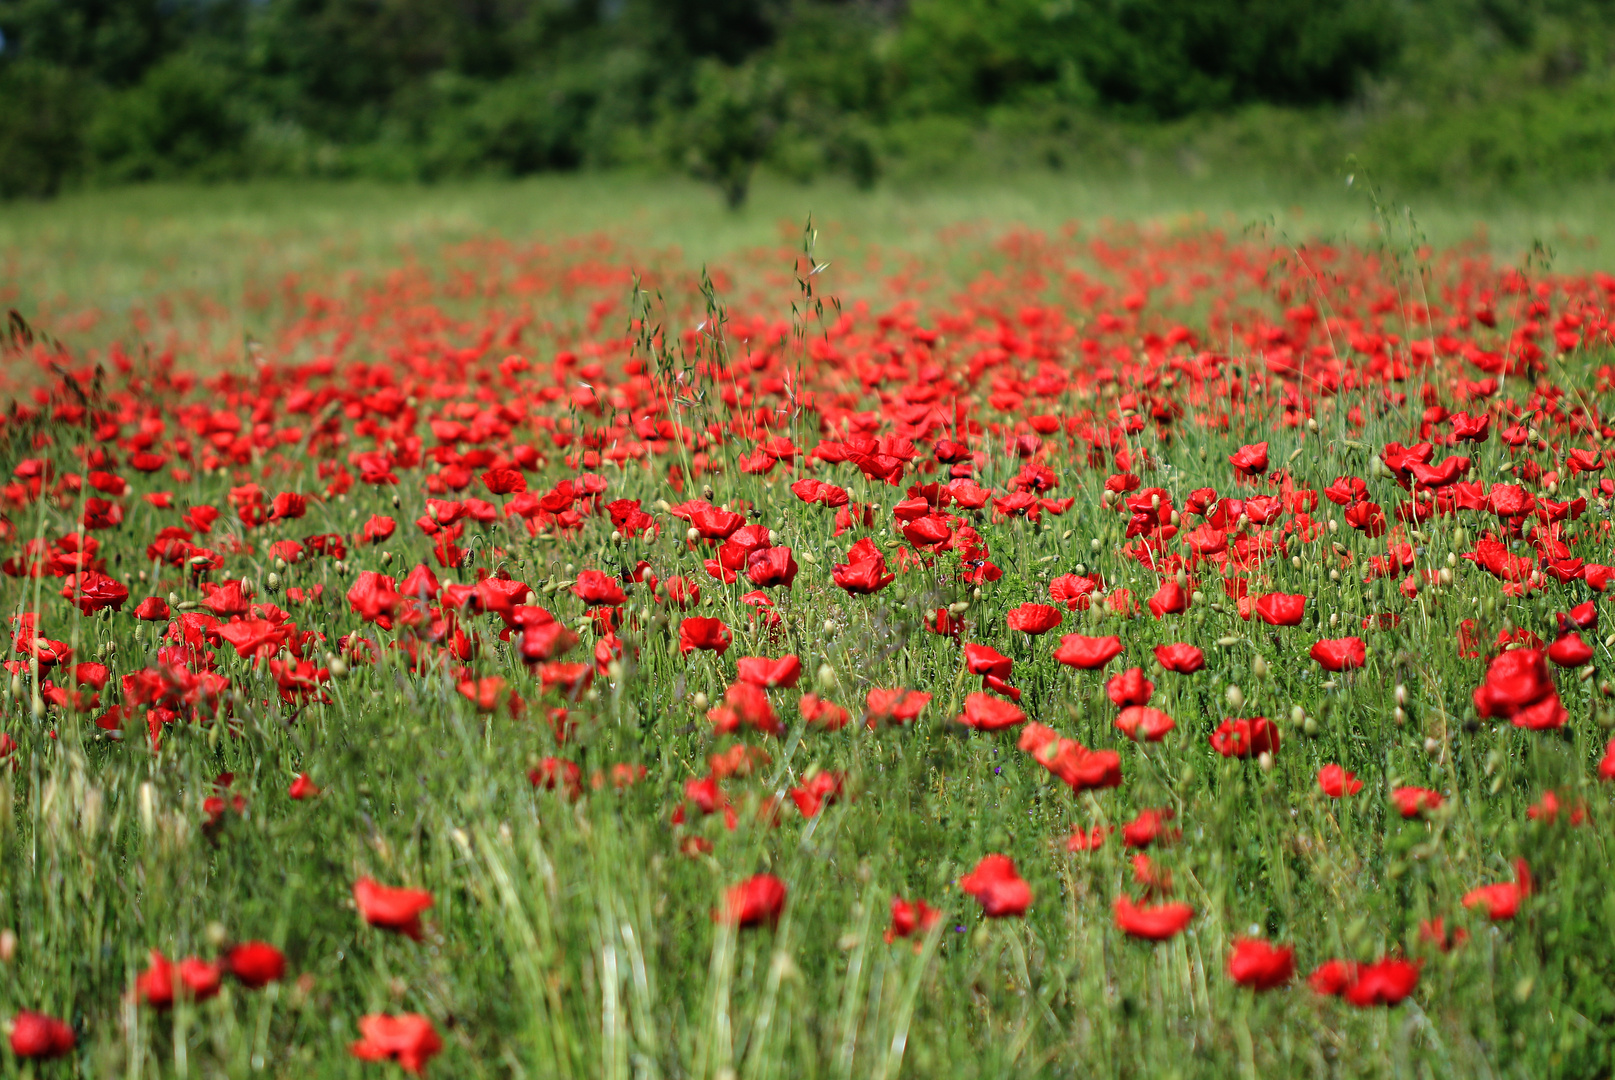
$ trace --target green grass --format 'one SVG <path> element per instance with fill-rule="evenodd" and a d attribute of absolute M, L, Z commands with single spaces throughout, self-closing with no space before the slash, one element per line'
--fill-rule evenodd
<path fill-rule="evenodd" d="M 503 526 L 484 531 L 503 565 L 571 626 L 586 616 L 565 587 L 581 568 L 646 560 L 702 582 L 702 610 L 736 629 L 728 657 L 678 655 L 677 619 L 630 595 L 637 658 L 595 686 L 565 753 L 590 769 L 643 762 L 645 782 L 572 802 L 528 784 L 525 768 L 557 750 L 533 679 L 478 619 L 487 647 L 478 669 L 505 675 L 529 702 L 525 718 L 475 712 L 442 669 L 412 674 L 394 649 L 332 681 L 332 703 L 289 714 L 268 676 L 221 644 L 215 652 L 240 691 L 216 717 L 167 728 L 159 755 L 135 732 L 113 743 L 81 719 L 33 716 L 25 676 L 5 688 L 4 727 L 21 745 L 0 797 L 0 926 L 16 932 L 0 1012 L 34 1007 L 75 1020 L 80 1056 L 31 1074 L 94 1077 L 359 1077 L 396 1071 L 349 1058 L 360 1014 L 411 1010 L 431 1017 L 447 1046 L 430 1073 L 453 1077 L 873 1078 L 1606 1076 L 1612 1064 L 1615 895 L 1609 888 L 1610 801 L 1593 771 L 1604 741 L 1596 680 L 1560 679 L 1573 722 L 1562 735 L 1463 722 L 1481 666 L 1453 655 L 1460 618 L 1551 633 L 1552 612 L 1582 598 L 1572 586 L 1514 602 L 1469 564 L 1375 643 L 1367 669 L 1327 682 L 1304 655 L 1312 640 L 1391 602 L 1382 589 L 1327 576 L 1334 541 L 1363 558 L 1384 549 L 1342 527 L 1264 568 L 1268 588 L 1312 596 L 1305 627 L 1270 629 L 1207 601 L 1176 621 L 1070 614 L 1060 632 L 1116 632 L 1147 669 L 1150 645 L 1189 639 L 1208 650 L 1208 669 L 1190 679 L 1156 672 L 1157 700 L 1179 727 L 1156 746 L 1118 739 L 1100 673 L 1074 673 L 1051 660 L 1052 641 L 1005 633 L 1003 613 L 1079 562 L 1147 595 L 1154 583 L 1118 550 L 1125 521 L 1099 506 L 1100 472 L 1062 468 L 1067 517 L 982 527 L 1007 575 L 977 597 L 943 571 L 906 573 L 890 591 L 854 603 L 828 580 L 853 536 L 831 537 L 830 515 L 803 511 L 782 484 L 739 473 L 729 443 L 714 499 L 754 502 L 803 562 L 776 641 L 757 631 L 736 587 L 711 581 L 676 532 L 619 546 L 606 519 L 591 516 L 576 542 L 537 542 Z M 743 217 L 729 217 L 708 191 L 612 177 L 424 190 L 307 186 L 127 191 L 3 211 L 0 235 L 13 302 L 68 341 L 73 313 L 95 304 L 113 316 L 80 332 L 92 344 L 124 334 L 128 310 L 189 292 L 227 305 L 212 315 L 157 318 L 153 337 L 251 333 L 276 348 L 285 312 L 242 305 L 241 296 L 294 272 L 314 282 L 377 281 L 401 258 L 422 260 L 490 232 L 525 240 L 609 234 L 614 265 L 645 249 L 678 249 L 661 262 L 759 264 L 796 245 L 807 212 L 824 223 L 819 258 L 884 256 L 997 266 L 985 242 L 1014 223 L 1048 229 L 1075 217 L 1247 223 L 1279 204 L 1286 231 L 1365 236 L 1370 214 L 1348 194 L 1091 185 L 1040 177 L 1002 188 L 873 193 L 763 185 Z M 668 815 L 715 746 L 695 695 L 720 696 L 738 655 L 800 654 L 810 683 L 855 711 L 870 686 L 917 686 L 937 695 L 921 722 L 909 729 L 805 731 L 790 695 L 776 695 L 788 728 L 759 777 L 731 782 L 741 825 L 694 824 L 713 852 L 682 856 Z M 422 511 L 421 474 L 409 472 L 396 510 L 386 490 L 359 486 L 296 522 L 247 533 L 228 512 L 214 533 L 253 544 L 218 576 L 326 589 L 323 605 L 292 616 L 329 637 L 363 630 L 342 597 L 358 570 L 402 571 L 431 555 L 411 520 Z M 967 602 L 971 634 L 1013 655 L 1030 717 L 1123 757 L 1123 789 L 1074 797 L 1002 734 L 969 733 L 950 723 L 969 684 L 951 642 L 918 628 L 923 613 Z M 1427 959 L 1418 996 L 1396 1010 L 1353 1010 L 1298 985 L 1258 997 L 1223 974 L 1231 939 L 1249 933 L 1296 944 L 1302 972 L 1324 959 L 1404 952 Z M 1259 437 L 1311 487 L 1367 467 L 1337 410 L 1323 409 L 1323 439 L 1304 442 L 1260 400 L 1225 433 L 1191 425 L 1151 449 L 1176 468 L 1174 491 L 1230 486 L 1227 453 Z M 1120 845 L 1073 857 L 1062 846 L 1072 824 L 1117 823 L 1161 805 L 1174 808 L 1184 841 L 1153 853 L 1198 915 L 1188 932 L 1157 946 L 1125 938 L 1111 924 L 1110 901 L 1137 891 Z M 286 983 L 158 1013 L 122 1000 L 150 948 L 211 957 L 223 940 L 273 941 L 291 962 Z M 46 632 L 126 673 L 153 662 L 161 628 L 120 615 L 77 618 L 55 594 L 61 581 L 0 578 L 0 611 L 47 611 Z M 1553 205 L 1429 208 L 1418 219 L 1434 241 L 1457 241 L 1483 213 L 1498 251 L 1513 255 L 1562 222 L 1573 236 L 1615 233 L 1595 188 Z M 100 533 L 111 573 L 130 577 L 132 594 L 199 598 L 184 577 L 146 562 L 143 547 L 166 517 L 133 498 L 123 528 Z M 177 503 L 225 506 L 229 487 L 256 478 L 272 491 L 317 486 L 305 460 L 288 451 L 245 468 L 136 483 L 174 489 Z M 954 882 L 989 851 L 1012 854 L 1037 897 L 1027 918 L 986 922 Z M 347 897 L 361 874 L 435 895 L 420 943 L 362 925 Z M 1279 719 L 1286 740 L 1271 769 L 1215 756 L 1205 740 L 1237 684 L 1245 710 Z M 732 932 L 709 918 L 725 887 L 764 868 L 786 880 L 791 895 L 778 928 Z M 267 540 L 357 530 L 372 512 L 397 516 L 401 531 L 388 543 L 277 570 Z M 1494 927 L 1457 906 L 1470 887 L 1505 878 L 1523 853 L 1544 883 L 1516 921 Z M 851 796 L 807 822 L 787 800 L 778 829 L 760 822 L 760 804 L 816 767 L 845 771 Z M 891 896 L 924 897 L 947 914 L 921 948 L 881 941 Z M 71 532 L 81 504 L 72 498 L 10 509 L 21 542 Z M 1397 818 L 1385 796 L 1399 782 L 1449 791 L 1449 807 L 1427 821 Z M 1524 809 L 1550 787 L 1589 804 L 1587 827 L 1529 823 Z M 1470 944 L 1445 956 L 1419 945 L 1418 920 L 1440 913 L 1472 930 Z M 1411 441 L 1420 402 L 1375 414 L 1354 442 Z M 247 809 L 204 834 L 200 804 L 227 770 Z M 606 470 L 614 498 L 677 499 L 658 474 Z M 1343 803 L 1322 798 L 1313 777 L 1330 760 L 1357 771 L 1366 789 Z M 1467 549 L 1450 518 L 1429 525 L 1421 566 Z M 7 429 L 2 471 L 35 452 L 27 425 Z M 84 433 L 57 425 L 49 454 L 67 468 Z M 895 491 L 840 472 L 857 501 L 892 502 Z M 290 802 L 285 788 L 302 771 L 327 789 L 318 801 Z M 1495 439 L 1476 453 L 1478 474 L 1497 477 L 1507 454 Z M 1586 528 L 1580 552 L 1610 562 L 1608 538 Z M 994 453 L 985 474 L 1001 484 L 1019 464 Z M 1396 685 L 1410 691 L 1405 725 L 1394 719 Z M 1313 736 L 1288 721 L 1293 706 L 1312 719 Z M 1579 365 L 1560 381 L 1592 392 Z M 0 1074 L 30 1075 L 8 1054 Z M 273 408 L 267 424 L 305 423 Z"/>
<path fill-rule="evenodd" d="M 160 296 L 202 296 L 218 303 L 230 337 L 263 332 L 240 307 L 248 284 L 271 285 L 292 274 L 317 283 L 354 273 L 369 275 L 457 244 L 495 234 L 519 242 L 598 236 L 614 241 L 616 254 L 648 261 L 658 251 L 682 266 L 717 265 L 755 249 L 796 249 L 809 216 L 821 230 L 820 250 L 837 263 L 872 250 L 940 266 L 975 241 L 1018 227 L 1051 231 L 1073 222 L 1136 221 L 1170 227 L 1202 222 L 1229 230 L 1267 229 L 1279 240 L 1315 237 L 1366 242 L 1379 234 L 1375 207 L 1359 185 L 1291 183 L 1270 175 L 1205 179 L 1153 169 L 1130 175 L 1026 172 L 1007 179 L 954 179 L 886 185 L 866 193 L 833 182 L 808 186 L 762 177 L 744 211 L 729 214 L 716 191 L 687 181 L 606 174 L 419 187 L 267 182 L 221 187 L 151 186 L 69 195 L 51 203 L 0 203 L 0 301 L 35 319 L 95 307 L 105 318 L 72 339 L 97 345 L 127 331 L 129 310 L 148 307 Z M 1478 237 L 1503 260 L 1519 260 L 1541 244 L 1555 269 L 1595 268 L 1615 243 L 1612 185 L 1586 184 L 1514 195 L 1383 197 L 1402 239 L 1410 213 L 1414 232 L 1441 247 Z"/>

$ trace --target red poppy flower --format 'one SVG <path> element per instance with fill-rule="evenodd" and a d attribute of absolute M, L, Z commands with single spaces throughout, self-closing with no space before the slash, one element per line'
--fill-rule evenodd
<path fill-rule="evenodd" d="M 1269 593 L 1257 599 L 1254 606 L 1255 614 L 1265 623 L 1278 626 L 1298 626 L 1303 617 L 1307 598 L 1303 595 L 1295 594 Z"/>
<path fill-rule="evenodd" d="M 433 898 L 429 892 L 404 888 L 394 888 L 381 885 L 369 877 L 363 877 L 353 885 L 353 896 L 361 916 L 371 925 L 400 933 L 417 941 L 421 939 L 422 929 L 419 920 L 420 913 L 433 906 Z"/>
<path fill-rule="evenodd" d="M 1210 743 L 1221 756 L 1245 758 L 1266 752 L 1277 753 L 1279 746 L 1279 735 L 1277 727 L 1265 717 L 1225 719 L 1210 737 Z"/>
<path fill-rule="evenodd" d="M 429 1061 L 442 1050 L 442 1041 L 429 1019 L 417 1014 L 386 1015 L 372 1014 L 361 1017 L 358 1022 L 361 1038 L 349 1046 L 350 1054 L 363 1061 L 395 1061 L 407 1074 L 422 1075 Z"/>
<path fill-rule="evenodd" d="M 1572 631 L 1559 636 L 1547 649 L 1548 658 L 1557 666 L 1569 668 L 1578 668 L 1592 660 L 1595 654 L 1593 648 L 1582 640 L 1579 633 Z"/>
<path fill-rule="evenodd" d="M 822 771 L 815 774 L 803 784 L 789 789 L 788 794 L 805 817 L 814 817 L 825 806 L 835 802 L 843 792 L 844 776 L 838 772 Z"/>
<path fill-rule="evenodd" d="M 1147 705 L 1152 697 L 1154 684 L 1145 677 L 1142 669 L 1134 666 L 1109 680 L 1106 685 L 1107 695 L 1113 704 L 1120 708 Z"/>
<path fill-rule="evenodd" d="M 1175 817 L 1175 811 L 1170 808 L 1140 810 L 1134 820 L 1124 825 L 1121 830 L 1124 847 L 1144 849 L 1158 842 L 1165 844 L 1173 842 L 1181 836 L 1181 830 L 1170 827 L 1167 823 Z"/>
<path fill-rule="evenodd" d="M 722 912 L 714 914 L 715 919 L 733 924 L 741 928 L 776 924 L 786 902 L 787 890 L 785 884 L 772 874 L 761 873 L 729 888 L 726 892 Z"/>
<path fill-rule="evenodd" d="M 625 603 L 627 598 L 616 577 L 595 569 L 585 569 L 580 572 L 572 587 L 572 593 L 586 604 L 592 606 L 619 606 Z"/>
<path fill-rule="evenodd" d="M 993 731 L 1015 726 L 1025 721 L 1025 714 L 1017 705 L 983 692 L 977 692 L 967 695 L 963 711 L 956 719 L 958 723 L 983 731 Z"/>
<path fill-rule="evenodd" d="M 997 918 L 1023 915 L 1032 902 L 1033 896 L 1029 885 L 1018 875 L 1013 860 L 1003 854 L 989 854 L 982 857 L 972 872 L 959 879 L 960 887 L 979 902 L 985 915 L 990 918 Z"/>
<path fill-rule="evenodd" d="M 1122 781 L 1119 755 L 1109 750 L 1089 750 L 1077 741 L 1061 737 L 1052 729 L 1039 723 L 1027 723 L 1023 729 L 1017 745 L 1020 750 L 1030 753 L 1041 765 L 1077 791 L 1118 787 Z"/>
<path fill-rule="evenodd" d="M 1054 657 L 1058 662 L 1074 668 L 1088 670 L 1100 668 L 1124 651 L 1119 636 L 1093 637 L 1072 634 L 1063 636 Z"/>
<path fill-rule="evenodd" d="M 582 795 L 582 769 L 575 762 L 550 756 L 541 759 L 536 767 L 530 770 L 527 775 L 532 786 L 543 790 L 558 791 L 566 798 L 575 800 Z"/>
<path fill-rule="evenodd" d="M 1480 718 L 1508 718 L 1515 726 L 1531 729 L 1561 728 L 1568 718 L 1548 670 L 1544 651 L 1534 648 L 1521 648 L 1503 652 L 1491 661 L 1484 682 L 1473 692 L 1473 701 Z"/>
<path fill-rule="evenodd" d="M 1153 941 L 1167 940 L 1181 932 L 1194 917 L 1194 907 L 1185 903 L 1167 903 L 1139 908 L 1127 896 L 1118 896 L 1113 905 L 1113 913 L 1116 927 L 1130 936 Z"/>
<path fill-rule="evenodd" d="M 941 919 L 941 912 L 927 904 L 923 899 L 910 902 L 894 896 L 890 905 L 891 923 L 884 936 L 885 943 L 890 944 L 898 938 L 907 938 L 917 933 L 928 933 Z"/>
<path fill-rule="evenodd" d="M 895 575 L 888 571 L 883 555 L 870 538 L 864 537 L 855 543 L 849 551 L 847 563 L 835 565 L 832 569 L 832 576 L 835 584 L 853 595 L 871 594 L 879 591 L 895 580 Z"/>
<path fill-rule="evenodd" d="M 914 721 L 932 699 L 932 694 L 914 690 L 873 688 L 866 694 L 866 709 L 871 725 L 881 720 L 900 725 Z"/>
<path fill-rule="evenodd" d="M 1366 644 L 1361 638 L 1351 636 L 1338 639 L 1324 639 L 1314 643 L 1308 655 L 1327 671 L 1338 672 L 1362 667 L 1366 662 Z"/>
<path fill-rule="evenodd" d="M 1185 643 L 1176 643 L 1156 647 L 1153 652 L 1157 660 L 1165 670 L 1182 674 L 1191 674 L 1202 669 L 1205 663 L 1203 651 L 1196 647 Z"/>
<path fill-rule="evenodd" d="M 1409 786 L 1395 788 L 1391 793 L 1391 798 L 1402 818 L 1413 818 L 1426 811 L 1432 811 L 1439 808 L 1443 802 L 1442 796 L 1437 792 L 1424 788 Z"/>
<path fill-rule="evenodd" d="M 1615 780 L 1615 737 L 1606 744 L 1605 752 L 1599 763 L 1598 770 L 1600 779 L 1608 781 Z"/>
<path fill-rule="evenodd" d="M 727 626 L 718 618 L 690 617 L 681 621 L 679 633 L 679 646 L 681 655 L 688 655 L 691 651 L 701 650 L 712 651 L 721 656 L 733 642 L 733 635 Z"/>
<path fill-rule="evenodd" d="M 1468 940 L 1468 932 L 1462 928 L 1457 928 L 1449 933 L 1441 916 L 1428 920 L 1421 920 L 1419 930 L 1420 940 L 1435 945 L 1441 952 L 1448 952 Z"/>
<path fill-rule="evenodd" d="M 180 962 L 176 967 L 180 983 L 189 997 L 199 1001 L 206 1000 L 216 995 L 221 987 L 224 969 L 222 964 L 215 962 L 207 962 L 195 957 L 188 957 Z"/>
<path fill-rule="evenodd" d="M 1268 442 L 1244 445 L 1228 458 L 1239 476 L 1249 478 L 1265 472 L 1268 466 Z"/>
<path fill-rule="evenodd" d="M 1142 738 L 1146 741 L 1155 742 L 1159 741 L 1175 728 L 1175 721 L 1170 715 L 1159 709 L 1145 706 L 1134 706 L 1122 709 L 1115 722 L 1116 727 L 1134 741 Z"/>
<path fill-rule="evenodd" d="M 809 693 L 801 696 L 798 703 L 799 712 L 804 721 L 811 726 L 829 731 L 840 730 L 850 722 L 850 715 L 846 709 L 815 694 Z"/>
<path fill-rule="evenodd" d="M 1077 824 L 1072 830 L 1067 842 L 1067 851 L 1075 853 L 1096 850 L 1103 844 L 1105 838 L 1112 830 L 1104 826 L 1095 826 L 1088 830 Z"/>
<path fill-rule="evenodd" d="M 1468 892 L 1462 899 L 1462 904 L 1467 908 L 1484 907 L 1491 921 L 1508 921 L 1515 917 L 1522 899 L 1531 895 L 1533 881 L 1527 865 L 1522 858 L 1516 861 L 1516 880 L 1479 887 Z"/>
<path fill-rule="evenodd" d="M 72 1028 L 61 1020 L 26 1010 L 21 1010 L 12 1018 L 9 1042 L 13 1053 L 19 1058 L 36 1059 L 50 1059 L 64 1056 L 72 1051 L 75 1045 L 75 1036 Z"/>
<path fill-rule="evenodd" d="M 1337 764 L 1327 764 L 1318 771 L 1317 782 L 1320 790 L 1329 797 L 1340 798 L 1355 794 L 1364 786 L 1354 773 L 1347 771 Z"/>
<path fill-rule="evenodd" d="M 1263 940 L 1251 938 L 1236 938 L 1228 963 L 1229 976 L 1237 983 L 1261 991 L 1271 990 L 1287 983 L 1293 978 L 1295 970 L 1294 947 L 1275 946 Z"/>
<path fill-rule="evenodd" d="M 1376 1005 L 1394 1006 L 1410 995 L 1417 986 L 1420 972 L 1417 964 L 1398 959 L 1385 959 L 1372 964 L 1355 966 L 1350 982 L 1342 989 L 1341 994 L 1348 1002 L 1358 1007 L 1370 1007 Z"/>
<path fill-rule="evenodd" d="M 285 958 L 279 949 L 261 941 L 250 941 L 235 946 L 227 953 L 224 963 L 231 975 L 248 988 L 260 988 L 283 977 L 286 965 Z"/>
<path fill-rule="evenodd" d="M 175 995 L 175 967 L 156 949 L 150 951 L 148 967 L 137 975 L 134 985 L 134 993 L 137 1000 L 158 1009 L 165 1009 L 172 1005 Z"/>
<path fill-rule="evenodd" d="M 746 559 L 746 573 L 751 582 L 761 588 L 780 586 L 790 588 L 798 572 L 798 567 L 790 547 L 778 546 L 752 552 Z"/>
<path fill-rule="evenodd" d="M 480 712 L 490 712 L 497 708 L 499 697 L 506 687 L 506 682 L 501 676 L 488 676 L 477 679 L 470 679 L 460 682 L 457 687 L 459 693 L 474 704 Z"/>
<path fill-rule="evenodd" d="M 156 597 L 148 597 L 140 602 L 133 611 L 134 616 L 138 619 L 145 621 L 167 621 L 170 617 L 170 610 L 168 605 L 163 599 Z"/>
<path fill-rule="evenodd" d="M 1062 622 L 1062 616 L 1058 609 L 1052 606 L 1032 603 L 1024 603 L 1007 613 L 1006 620 L 1009 629 L 1026 633 L 1035 636 L 1043 634 L 1056 627 Z"/>
<path fill-rule="evenodd" d="M 972 674 L 982 676 L 994 676 L 1002 680 L 1010 676 L 1013 661 L 989 646 L 967 642 L 962 648 L 967 670 Z"/>
<path fill-rule="evenodd" d="M 737 680 L 765 688 L 792 688 L 796 686 L 802 671 L 801 661 L 794 653 L 776 659 L 761 657 L 741 657 L 737 663 Z"/>
<path fill-rule="evenodd" d="M 127 587 L 105 574 L 90 569 L 81 573 L 69 574 L 66 578 L 60 594 L 87 616 L 104 609 L 119 611 L 130 595 Z"/>
<path fill-rule="evenodd" d="M 1169 614 L 1181 614 L 1190 608 L 1190 595 L 1186 589 L 1172 580 L 1162 582 L 1155 593 L 1147 600 L 1147 606 L 1153 616 L 1158 620 Z"/>

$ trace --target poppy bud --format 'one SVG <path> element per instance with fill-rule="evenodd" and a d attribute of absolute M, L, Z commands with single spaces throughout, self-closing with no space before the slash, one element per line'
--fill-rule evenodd
<path fill-rule="evenodd" d="M 1242 690 L 1238 685 L 1230 685 L 1225 694 L 1225 698 L 1228 704 L 1231 709 L 1238 710 L 1242 708 L 1245 700 Z"/>

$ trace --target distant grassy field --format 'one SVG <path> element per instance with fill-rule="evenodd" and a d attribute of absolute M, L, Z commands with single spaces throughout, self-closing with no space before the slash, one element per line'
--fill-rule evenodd
<path fill-rule="evenodd" d="M 0 301 L 44 320 L 92 302 L 106 317 L 86 341 L 103 341 L 127 325 L 120 315 L 158 295 L 201 295 L 236 309 L 244 288 L 298 274 L 322 281 L 424 259 L 446 246 L 495 235 L 510 241 L 598 237 L 646 262 L 663 254 L 682 266 L 717 265 L 753 249 L 795 250 L 809 216 L 821 231 L 819 255 L 832 261 L 831 280 L 841 273 L 843 260 L 875 252 L 923 259 L 935 269 L 976 240 L 1018 227 L 1050 231 L 1072 223 L 1145 222 L 1174 228 L 1203 223 L 1236 233 L 1265 229 L 1279 242 L 1313 237 L 1371 243 L 1380 232 L 1375 206 L 1360 185 L 1288 185 L 1274 178 L 1195 180 L 1171 174 L 1089 178 L 1033 171 L 1015 179 L 881 187 L 866 193 L 836 182 L 805 186 L 763 177 L 742 212 L 728 213 L 715 190 L 676 178 L 586 175 L 422 187 L 269 182 L 217 187 L 149 186 L 69 195 L 51 203 L 0 203 Z M 1479 237 L 1498 257 L 1517 262 L 1539 244 L 1552 254 L 1545 265 L 1566 271 L 1595 266 L 1615 244 L 1615 186 L 1584 185 L 1560 191 L 1482 199 L 1380 200 L 1398 224 L 1400 244 L 1413 232 L 1442 247 Z M 238 311 L 238 332 L 255 331 Z M 840 291 L 857 291 L 858 284 L 841 281 Z"/>

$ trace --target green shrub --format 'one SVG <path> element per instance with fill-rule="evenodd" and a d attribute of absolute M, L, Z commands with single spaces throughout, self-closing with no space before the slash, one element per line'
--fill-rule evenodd
<path fill-rule="evenodd" d="M 80 173 L 84 159 L 83 127 L 90 108 L 89 96 L 79 78 L 65 68 L 34 62 L 24 61 L 0 66 L 0 197 L 47 197 L 56 193 L 64 182 Z"/>
<path fill-rule="evenodd" d="M 153 67 L 136 87 L 110 95 L 95 117 L 88 137 L 99 172 L 109 179 L 121 181 L 154 179 L 190 175 L 216 179 L 241 174 L 245 166 L 241 152 L 250 126 L 235 101 L 233 79 L 226 69 L 190 54 L 178 54 Z"/>

